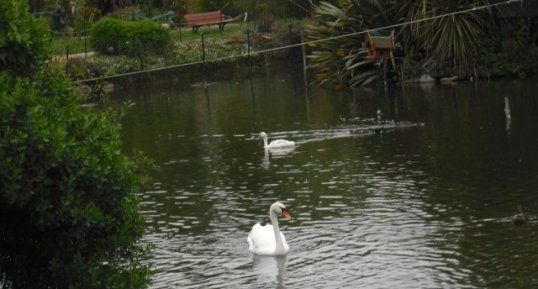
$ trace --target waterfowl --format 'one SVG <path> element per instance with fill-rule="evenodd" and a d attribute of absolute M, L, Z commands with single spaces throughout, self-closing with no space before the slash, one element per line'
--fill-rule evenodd
<path fill-rule="evenodd" d="M 250 252 L 259 255 L 270 255 L 275 256 L 288 254 L 289 246 L 286 241 L 284 235 L 280 230 L 278 220 L 278 216 L 281 216 L 291 221 L 291 215 L 285 206 L 285 205 L 280 202 L 275 202 L 270 206 L 269 215 L 271 221 L 271 225 L 268 224 L 263 226 L 259 223 L 255 224 L 252 228 L 248 236 L 247 240 Z"/>
<path fill-rule="evenodd" d="M 295 142 L 282 139 L 280 139 L 274 140 L 269 143 L 268 142 L 268 137 L 266 133 L 262 132 L 258 135 L 262 138 L 263 138 L 264 144 L 264 148 L 267 149 L 265 150 L 270 149 L 287 148 L 295 146 Z"/>
<path fill-rule="evenodd" d="M 512 223 L 515 225 L 523 225 L 527 223 L 528 219 L 526 215 L 523 211 L 521 206 L 519 204 L 517 208 L 518 210 L 518 211 L 512 218 Z"/>

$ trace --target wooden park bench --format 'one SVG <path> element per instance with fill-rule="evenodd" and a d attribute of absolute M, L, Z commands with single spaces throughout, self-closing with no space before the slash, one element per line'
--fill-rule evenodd
<path fill-rule="evenodd" d="M 222 31 L 225 25 L 230 22 L 235 21 L 241 18 L 240 16 L 234 18 L 225 15 L 219 11 L 213 11 L 209 12 L 197 13 L 189 14 L 185 14 L 184 18 L 186 25 L 192 27 L 193 32 L 197 32 L 200 26 L 219 25 L 219 29 Z"/>

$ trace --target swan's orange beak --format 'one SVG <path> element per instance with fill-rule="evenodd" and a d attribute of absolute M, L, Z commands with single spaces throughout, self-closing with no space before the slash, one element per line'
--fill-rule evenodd
<path fill-rule="evenodd" d="M 292 217 L 290 213 L 287 209 L 282 209 L 282 216 L 288 220 L 292 220 Z"/>

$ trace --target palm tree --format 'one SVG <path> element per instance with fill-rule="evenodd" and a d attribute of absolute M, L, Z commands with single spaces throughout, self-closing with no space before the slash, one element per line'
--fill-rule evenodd
<path fill-rule="evenodd" d="M 406 8 L 406 21 L 411 24 L 403 26 L 404 43 L 411 48 L 405 52 L 415 52 L 424 54 L 426 62 L 432 63 L 432 69 L 447 67 L 452 71 L 472 69 L 473 61 L 480 46 L 481 40 L 484 35 L 483 28 L 490 15 L 491 10 L 482 9 L 475 11 L 470 10 L 473 8 L 490 5 L 492 1 L 486 0 L 473 1 L 467 0 L 437 0 L 431 1 L 424 0 L 420 1 L 412 1 Z"/>
<path fill-rule="evenodd" d="M 309 45 L 312 49 L 312 53 L 309 57 L 310 61 L 310 66 L 317 69 L 316 77 L 322 83 L 330 82 L 337 85 L 361 85 L 369 83 L 375 79 L 376 73 L 372 68 L 373 61 L 366 59 L 366 49 L 362 47 L 362 35 L 355 35 L 351 37 L 339 37 L 343 35 L 354 34 L 359 32 L 365 27 L 363 26 L 364 20 L 362 14 L 357 10 L 357 6 L 351 0 L 339 1 L 339 7 L 327 2 L 322 2 L 314 8 L 314 22 L 305 27 L 307 38 L 312 41 L 317 41 Z"/>
<path fill-rule="evenodd" d="M 412 60 L 417 61 L 430 72 L 454 73 L 460 70 L 470 70 L 474 64 L 475 57 L 480 47 L 480 43 L 483 32 L 483 24 L 488 20 L 491 10 L 480 9 L 475 12 L 469 9 L 491 4 L 489 0 L 420 0 L 408 1 L 386 0 L 339 0 L 337 6 L 323 1 L 314 8 L 314 23 L 305 28 L 308 39 L 319 41 L 312 45 L 312 54 L 309 58 L 311 67 L 316 68 L 321 82 L 331 82 L 353 86 L 368 84 L 375 78 L 376 74 L 371 60 L 366 59 L 366 54 L 362 46 L 362 37 L 360 31 L 382 27 L 390 27 L 395 28 L 405 56 L 404 61 Z M 339 37 L 348 34 L 354 34 L 349 37 Z M 326 42 L 321 40 L 326 38 L 332 38 Z"/>

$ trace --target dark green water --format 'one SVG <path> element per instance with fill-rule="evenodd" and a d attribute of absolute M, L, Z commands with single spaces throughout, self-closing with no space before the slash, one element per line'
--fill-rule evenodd
<path fill-rule="evenodd" d="M 423 126 L 400 129 L 389 129 L 369 135 L 352 135 L 349 130 L 373 125 L 375 116 L 375 90 L 362 90 L 351 93 L 313 87 L 305 92 L 300 67 L 291 66 L 267 71 L 248 78 L 228 79 L 226 74 L 206 89 L 192 87 L 180 78 L 159 78 L 149 82 L 134 82 L 115 92 L 116 99 L 136 102 L 123 121 L 125 148 L 141 150 L 155 160 L 160 169 L 153 174 L 154 184 L 141 197 L 141 210 L 146 217 L 147 233 L 143 240 L 156 246 L 150 260 L 158 271 L 150 288 L 538 288 L 538 110 L 537 81 L 497 81 L 450 85 L 394 87 L 387 90 L 382 100 L 384 119 L 422 122 Z M 295 220 L 279 222 L 291 248 L 286 258 L 256 257 L 248 252 L 246 239 L 252 225 L 259 221 L 268 222 L 268 207 L 277 199 L 287 204 Z M 298 142 L 295 150 L 286 154 L 265 154 L 262 142 L 258 137 L 259 131 L 266 131 L 270 138 L 284 138 Z M 531 224 L 523 227 L 512 226 L 511 219 L 519 203 L 529 215 Z M 507 124 L 504 112 L 504 96 L 509 98 L 512 120 Z"/>

